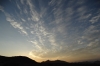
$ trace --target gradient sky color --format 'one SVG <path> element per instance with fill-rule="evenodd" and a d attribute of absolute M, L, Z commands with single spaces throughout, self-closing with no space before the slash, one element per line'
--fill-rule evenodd
<path fill-rule="evenodd" d="M 100 0 L 0 0 L 0 55 L 9 56 L 22 55 L 30 57 L 33 59 L 37 61 L 42 61 L 50 59 L 51 60 L 57 60 L 55 59 L 64 60 L 70 62 L 82 61 L 95 60 L 100 60 Z"/>

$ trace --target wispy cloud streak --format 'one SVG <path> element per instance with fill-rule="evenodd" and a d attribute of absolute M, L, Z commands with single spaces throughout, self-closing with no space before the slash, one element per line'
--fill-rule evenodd
<path fill-rule="evenodd" d="M 99 41 L 100 35 L 99 37 L 100 29 L 100 25 L 96 24 L 99 22 L 100 18 L 100 14 L 97 13 L 99 10 L 95 11 L 94 7 L 93 9 L 89 9 L 90 5 L 86 5 L 87 1 L 81 0 L 72 1 L 68 0 L 46 0 L 45 2 L 38 0 L 29 0 L 25 1 L 23 0 L 19 0 L 21 1 L 16 1 L 16 11 L 15 9 L 14 13 L 8 13 L 4 8 L 4 11 L 0 5 L 0 9 L 6 16 L 6 20 L 15 28 L 19 30 L 28 37 L 28 42 L 29 42 L 35 47 L 29 54 L 33 56 L 34 57 L 44 59 L 42 58 L 48 59 L 46 58 L 51 58 L 51 59 L 55 58 L 59 59 L 70 58 L 73 60 L 74 59 L 73 55 L 74 56 L 78 59 L 78 55 L 81 54 L 79 57 L 87 57 L 86 54 L 87 52 L 89 58 L 87 59 L 91 58 L 89 56 L 96 56 L 95 52 L 98 52 L 99 49 L 97 48 L 100 48 Z M 94 13 L 92 13 L 92 10 L 93 10 L 96 12 Z M 92 51 L 92 53 L 88 52 L 91 51 Z M 16 16 L 12 16 L 15 15 L 16 13 Z M 90 3 L 93 4 L 95 3 Z M 95 44 L 96 46 L 93 45 Z M 84 58 L 83 60 L 85 60 Z M 82 54 L 83 53 L 85 54 Z M 98 56 L 98 53 L 97 54 Z"/>

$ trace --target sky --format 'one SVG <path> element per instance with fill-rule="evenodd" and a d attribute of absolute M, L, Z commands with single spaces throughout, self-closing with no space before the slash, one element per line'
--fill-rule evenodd
<path fill-rule="evenodd" d="M 39 62 L 47 60 L 58 60 L 56 59 L 63 60 L 69 62 L 89 61 L 92 60 L 100 60 L 100 0 L 0 0 L 0 55 L 9 56 L 19 56 L 19 55 L 23 56 L 27 56 Z"/>

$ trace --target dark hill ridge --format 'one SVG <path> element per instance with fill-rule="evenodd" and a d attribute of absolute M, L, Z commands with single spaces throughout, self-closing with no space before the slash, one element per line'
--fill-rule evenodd
<path fill-rule="evenodd" d="M 23 56 L 16 56 L 10 57 L 0 56 L 0 66 L 22 66 L 20 65 L 24 66 L 22 65 L 27 66 L 32 65 L 36 65 L 39 64 L 35 61 L 27 57 Z"/>
<path fill-rule="evenodd" d="M 58 63 L 63 64 L 67 64 L 69 63 L 64 61 L 58 60 L 53 60 L 55 61 L 46 60 L 48 61 L 44 61 L 40 63 Z"/>
<path fill-rule="evenodd" d="M 51 61 L 50 60 L 44 61 L 40 63 L 37 62 L 27 57 L 23 56 L 16 56 L 10 57 L 0 56 L 0 66 L 76 66 L 74 65 L 78 66 L 76 65 L 83 66 L 90 66 L 88 65 L 96 66 L 100 66 L 100 61 L 96 61 L 91 63 L 92 62 L 80 62 L 74 63 L 70 63 L 63 61 L 59 60 Z"/>
<path fill-rule="evenodd" d="M 0 62 L 21 62 L 28 63 L 26 62 L 31 63 L 37 63 L 37 62 L 27 57 L 23 56 L 16 56 L 10 57 L 0 56 Z"/>

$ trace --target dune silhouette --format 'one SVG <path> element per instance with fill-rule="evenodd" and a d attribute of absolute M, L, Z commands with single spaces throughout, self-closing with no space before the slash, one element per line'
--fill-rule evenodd
<path fill-rule="evenodd" d="M 100 61 L 90 62 L 81 62 L 73 63 L 69 63 L 65 61 L 59 60 L 49 61 L 51 60 L 44 61 L 40 63 L 36 62 L 36 61 L 29 58 L 25 56 L 11 56 L 13 57 L 0 56 L 0 66 L 76 66 L 74 65 L 87 66 L 91 65 L 94 66 L 100 66 Z"/>

